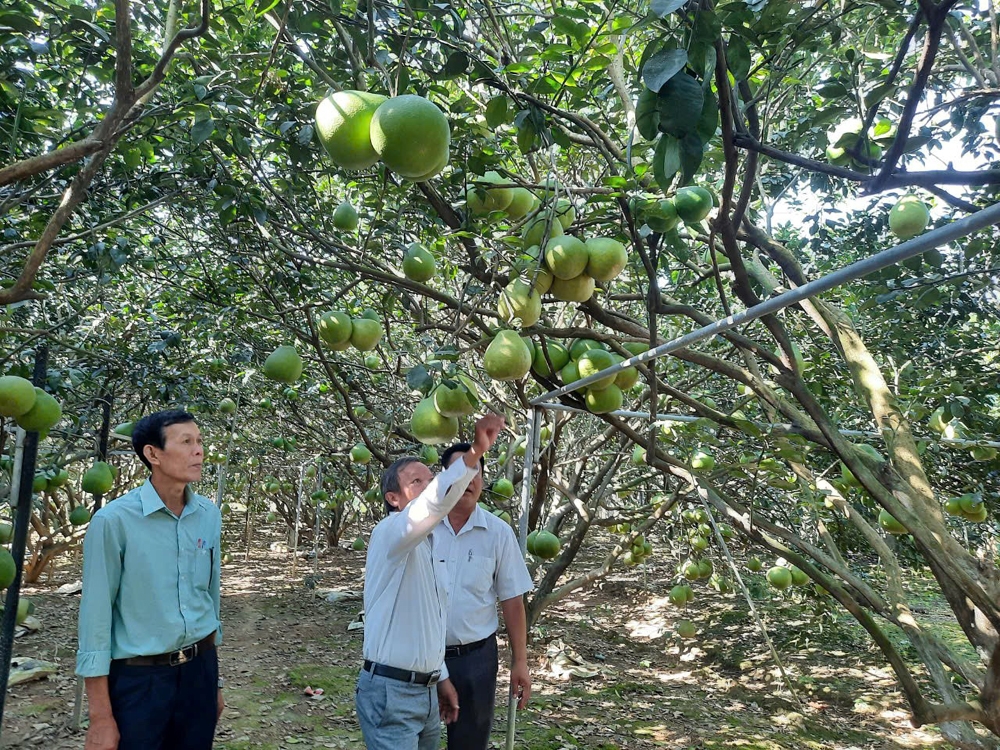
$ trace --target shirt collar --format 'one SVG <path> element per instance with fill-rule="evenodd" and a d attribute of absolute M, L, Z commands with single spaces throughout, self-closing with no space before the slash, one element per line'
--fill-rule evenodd
<path fill-rule="evenodd" d="M 476 507 L 465 524 L 460 530 L 456 532 L 447 516 L 441 522 L 446 526 L 453 536 L 457 536 L 461 534 L 470 531 L 474 528 L 488 528 L 486 521 L 487 512 L 477 503 Z"/>
<path fill-rule="evenodd" d="M 148 516 L 157 511 L 162 509 L 169 513 L 170 512 L 165 505 L 152 484 L 148 478 L 139 491 L 142 510 L 144 516 Z M 185 489 L 185 506 L 181 516 L 187 515 L 196 511 L 199 505 L 196 496 L 188 485 Z"/>

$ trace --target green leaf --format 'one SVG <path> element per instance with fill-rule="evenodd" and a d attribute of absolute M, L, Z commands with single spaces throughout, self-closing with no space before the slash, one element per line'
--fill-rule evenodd
<path fill-rule="evenodd" d="M 654 140 L 658 133 L 660 118 L 658 107 L 658 98 L 656 93 L 647 88 L 643 88 L 639 94 L 636 106 L 636 126 L 641 136 L 647 140 Z"/>
<path fill-rule="evenodd" d="M 642 69 L 642 75 L 645 85 L 654 92 L 658 92 L 677 74 L 685 67 L 688 58 L 686 50 L 681 49 L 669 49 L 659 51 L 646 62 Z"/>
<path fill-rule="evenodd" d="M 449 55 L 441 73 L 441 78 L 454 78 L 462 74 L 468 69 L 469 63 L 469 58 L 465 52 L 458 50 Z"/>
<path fill-rule="evenodd" d="M 487 105 L 485 112 L 485 116 L 487 124 L 491 129 L 495 129 L 500 126 L 510 121 L 510 112 L 509 101 L 506 95 L 500 95 L 492 99 Z"/>
<path fill-rule="evenodd" d="M 421 364 L 413 367 L 406 373 L 406 381 L 408 388 L 412 391 L 418 391 L 426 395 L 429 391 L 433 384 L 433 380 L 430 375 L 425 366 Z"/>
<path fill-rule="evenodd" d="M 680 138 L 695 131 L 701 118 L 705 97 L 703 88 L 694 78 L 684 73 L 679 73 L 669 80 L 659 96 L 660 130 Z"/>
<path fill-rule="evenodd" d="M 195 122 L 191 129 L 191 138 L 194 145 L 201 144 L 211 136 L 215 129 L 215 123 L 213 118 L 209 117 Z"/>
<path fill-rule="evenodd" d="M 697 134 L 690 133 L 681 140 L 680 147 L 680 152 L 682 171 L 682 184 L 688 184 L 697 172 L 702 160 L 704 153 L 704 144 Z"/>
<path fill-rule="evenodd" d="M 681 166 L 680 144 L 677 139 L 668 134 L 663 134 L 658 141 L 654 154 L 653 163 L 654 177 L 657 183 L 664 192 L 669 191 L 674 176 Z"/>
<path fill-rule="evenodd" d="M 522 121 L 518 129 L 517 140 L 518 147 L 522 154 L 526 154 L 534 149 L 537 133 L 533 122 L 531 118 L 526 117 Z"/>
<path fill-rule="evenodd" d="M 698 123 L 695 131 L 703 143 L 707 144 L 715 136 L 719 123 L 719 110 L 717 97 L 713 91 L 709 90 L 705 92 L 705 100 L 701 116 Z"/>
<path fill-rule="evenodd" d="M 678 10 L 686 4 L 688 0 L 653 0 L 650 7 L 651 12 L 658 17 L 662 19 Z"/>
<path fill-rule="evenodd" d="M 729 40 L 726 53 L 728 68 L 737 81 L 744 80 L 750 71 L 751 63 L 751 53 L 745 41 L 738 36 L 732 35 Z"/>

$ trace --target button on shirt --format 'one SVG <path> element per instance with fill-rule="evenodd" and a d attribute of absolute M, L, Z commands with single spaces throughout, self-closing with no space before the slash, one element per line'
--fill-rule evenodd
<path fill-rule="evenodd" d="M 533 589 L 533 582 L 521 555 L 519 546 L 511 526 L 477 506 L 463 527 L 456 533 L 447 517 L 436 527 L 433 534 L 435 559 L 445 559 L 447 568 L 449 610 L 446 639 L 447 646 L 468 644 L 487 638 L 498 630 L 497 602 L 520 596 Z"/>
<path fill-rule="evenodd" d="M 447 607 L 444 564 L 437 562 L 438 556 L 432 554 L 431 532 L 454 506 L 478 472 L 478 468 L 468 468 L 463 460 L 458 460 L 435 477 L 425 490 L 401 511 L 392 513 L 376 525 L 370 536 L 365 575 L 364 594 L 365 622 L 363 653 L 366 660 L 401 669 L 426 673 L 442 669 L 442 679 L 448 676 L 444 664 L 445 636 Z"/>
<path fill-rule="evenodd" d="M 179 518 L 167 509 L 149 480 L 141 486 L 106 505 L 93 516 L 84 541 L 83 580 L 76 673 L 83 677 L 107 676 L 111 660 L 161 654 L 180 649 L 215 633 L 217 642 L 221 642 L 220 597 L 220 553 L 221 513 L 211 501 L 187 489 L 186 503 Z"/>

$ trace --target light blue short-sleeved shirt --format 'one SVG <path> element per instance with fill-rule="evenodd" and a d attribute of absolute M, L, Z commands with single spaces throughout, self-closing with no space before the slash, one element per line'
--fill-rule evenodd
<path fill-rule="evenodd" d="M 220 559 L 221 513 L 210 500 L 187 489 L 187 501 L 179 518 L 167 509 L 149 480 L 141 486 L 114 500 L 94 514 L 84 540 L 83 585 L 80 613 L 76 673 L 83 677 L 107 676 L 112 659 L 162 654 L 188 646 L 216 632 L 216 641 L 221 642 L 220 597 Z"/>

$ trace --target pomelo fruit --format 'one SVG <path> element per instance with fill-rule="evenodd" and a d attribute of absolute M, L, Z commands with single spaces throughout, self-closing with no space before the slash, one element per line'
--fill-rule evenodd
<path fill-rule="evenodd" d="M 364 465 L 369 463 L 372 456 L 371 452 L 364 443 L 359 443 L 352 447 L 350 454 L 351 462 Z"/>
<path fill-rule="evenodd" d="M 641 214 L 649 228 L 655 232 L 664 233 L 673 230 L 677 225 L 679 220 L 673 200 L 669 199 L 661 199 L 653 204 L 650 208 L 643 212 Z"/>
<path fill-rule="evenodd" d="M 526 224 L 522 234 L 522 248 L 527 251 L 533 247 L 542 245 L 542 240 L 546 238 L 550 239 L 561 236 L 564 234 L 561 224 L 553 217 L 542 215 L 533 219 Z"/>
<path fill-rule="evenodd" d="M 678 217 L 687 224 L 695 224 L 706 218 L 710 212 L 713 205 L 712 193 L 701 187 L 689 186 L 678 189 L 673 198 L 673 204 Z"/>
<path fill-rule="evenodd" d="M 793 566 L 789 569 L 793 586 L 804 586 L 808 584 L 810 579 L 807 574 L 796 566 Z"/>
<path fill-rule="evenodd" d="M 227 397 L 219 401 L 218 410 L 221 414 L 227 415 L 235 413 L 237 407 L 236 402 L 232 399 Z"/>
<path fill-rule="evenodd" d="M 583 303 L 590 299 L 593 295 L 596 286 L 593 278 L 584 273 L 572 279 L 566 280 L 555 278 L 549 291 L 553 296 L 562 301 Z"/>
<path fill-rule="evenodd" d="M 335 210 L 332 218 L 332 222 L 335 228 L 348 231 L 353 231 L 357 229 L 359 221 L 358 213 L 349 201 L 345 200 L 339 204 Z"/>
<path fill-rule="evenodd" d="M 114 482 L 114 476 L 109 465 L 105 462 L 99 461 L 84 473 L 81 483 L 82 491 L 97 495 L 104 495 L 112 489 Z"/>
<path fill-rule="evenodd" d="M 35 388 L 29 380 L 18 376 L 5 376 L 0 378 L 0 416 L 7 417 L 18 417 L 25 414 L 34 406 L 36 398 Z"/>
<path fill-rule="evenodd" d="M 73 508 L 69 515 L 69 521 L 74 526 L 80 526 L 88 523 L 91 517 L 91 514 L 87 508 L 81 505 Z"/>
<path fill-rule="evenodd" d="M 526 550 L 529 554 L 535 555 L 534 542 L 539 532 L 536 530 L 529 533 L 526 540 Z"/>
<path fill-rule="evenodd" d="M 581 378 L 586 378 L 614 365 L 615 361 L 611 353 L 603 349 L 595 348 L 584 352 L 577 361 L 577 367 Z M 598 390 L 606 388 L 615 383 L 616 375 L 613 373 L 591 383 L 590 388 Z"/>
<path fill-rule="evenodd" d="M 528 277 L 532 284 L 533 289 L 540 295 L 548 293 L 552 285 L 554 278 L 549 270 L 540 266 L 538 266 L 528 273 Z"/>
<path fill-rule="evenodd" d="M 474 184 L 469 185 L 467 192 L 467 204 L 470 211 L 474 214 L 484 214 L 492 212 L 505 210 L 513 200 L 514 189 L 509 187 L 499 188 L 489 188 L 488 184 L 504 184 L 511 181 L 494 171 L 488 171 L 481 177 L 475 178 Z"/>
<path fill-rule="evenodd" d="M 532 208 L 535 200 L 535 197 L 528 189 L 521 187 L 511 189 L 511 200 L 505 209 L 508 217 L 515 221 L 522 218 L 528 214 Z"/>
<path fill-rule="evenodd" d="M 586 273 L 597 281 L 606 282 L 616 278 L 627 264 L 628 259 L 626 250 L 623 244 L 613 239 L 597 237 L 588 239 L 585 243 L 588 253 L 588 261 L 586 267 Z"/>
<path fill-rule="evenodd" d="M 437 166 L 447 158 L 450 141 L 450 129 L 448 121 L 443 112 L 432 102 L 421 96 L 407 94 L 394 97 L 385 101 L 375 110 L 370 123 L 371 144 L 381 160 L 393 172 L 410 179 L 427 179 Z"/>
<path fill-rule="evenodd" d="M 634 367 L 628 367 L 617 374 L 614 384 L 624 391 L 628 390 L 637 384 L 639 376 L 639 371 Z"/>
<path fill-rule="evenodd" d="M 715 459 L 709 451 L 702 449 L 698 449 L 692 455 L 691 464 L 694 469 L 698 471 L 709 471 L 713 469 L 715 465 Z"/>
<path fill-rule="evenodd" d="M 32 493 L 40 493 L 45 491 L 48 487 L 48 477 L 43 473 L 36 473 L 32 482 Z"/>
<path fill-rule="evenodd" d="M 303 363 L 295 347 L 291 345 L 280 345 L 266 359 L 262 368 L 264 375 L 273 380 L 290 384 L 296 381 L 302 373 Z"/>
<path fill-rule="evenodd" d="M 439 159 L 431 169 L 424 173 L 418 176 L 410 178 L 413 182 L 424 182 L 434 177 L 443 171 L 450 161 L 450 147 L 441 154 Z"/>
<path fill-rule="evenodd" d="M 500 478 L 493 483 L 492 490 L 492 494 L 502 499 L 510 499 L 514 493 L 514 486 L 510 479 L 504 478 Z"/>
<path fill-rule="evenodd" d="M 533 353 L 515 331 L 503 330 L 498 333 L 488 347 L 483 357 L 483 369 L 495 380 L 507 381 L 523 378 L 528 372 L 531 366 Z"/>
<path fill-rule="evenodd" d="M 320 141 L 335 164 L 349 170 L 360 170 L 374 165 L 379 159 L 371 141 L 370 130 L 371 121 L 377 108 L 387 100 L 386 96 L 360 91 L 348 90 L 333 93 L 321 101 L 316 110 L 316 130 Z"/>
<path fill-rule="evenodd" d="M 572 225 L 576 218 L 576 210 L 572 203 L 567 198 L 560 198 L 556 203 L 552 210 L 556 218 L 562 227 L 564 231 Z"/>
<path fill-rule="evenodd" d="M 747 567 L 750 571 L 755 572 L 760 572 L 762 569 L 762 563 L 759 558 L 755 557 L 750 557 L 747 562 Z"/>
<path fill-rule="evenodd" d="M 545 246 L 545 263 L 556 279 L 567 280 L 578 277 L 586 270 L 589 259 L 588 249 L 584 242 L 571 235 L 560 235 L 549 239 Z"/>
<path fill-rule="evenodd" d="M 515 278 L 504 289 L 501 293 L 498 302 L 497 310 L 500 317 L 508 323 L 513 323 L 514 319 L 519 319 L 522 327 L 532 326 L 539 320 L 541 312 L 541 296 L 530 285 L 520 278 Z"/>
<path fill-rule="evenodd" d="M 549 560 L 555 558 L 559 553 L 561 547 L 561 543 L 558 537 L 546 530 L 541 530 L 535 538 L 534 543 L 535 555 L 543 559 Z"/>
<path fill-rule="evenodd" d="M 570 355 L 572 359 L 577 360 L 587 351 L 591 349 L 605 349 L 604 345 L 599 342 L 589 339 L 581 339 L 574 340 L 570 347 Z"/>
<path fill-rule="evenodd" d="M 13 528 L 12 524 L 3 522 L 5 523 L 0 523 L 0 545 L 10 543 L 13 536 Z"/>
<path fill-rule="evenodd" d="M 608 413 L 620 409 L 623 402 L 623 393 L 616 385 L 612 385 L 602 389 L 588 388 L 585 395 L 585 402 L 589 411 L 596 414 Z"/>
<path fill-rule="evenodd" d="M 48 432 L 60 419 L 62 415 L 62 407 L 56 399 L 44 390 L 35 387 L 35 402 L 27 412 L 15 417 L 16 423 L 28 432 L 38 432 L 43 438 Z"/>
<path fill-rule="evenodd" d="M 452 387 L 443 381 L 432 393 L 435 406 L 439 413 L 447 417 L 461 417 L 471 415 L 475 409 L 475 405 L 465 385 L 457 383 Z"/>
<path fill-rule="evenodd" d="M 0 548 L 0 590 L 5 589 L 14 581 L 16 574 L 16 567 L 14 559 L 10 552 L 5 548 Z"/>
<path fill-rule="evenodd" d="M 560 378 L 563 383 L 567 385 L 580 379 L 577 360 L 570 360 L 560 371 Z"/>
<path fill-rule="evenodd" d="M 902 197 L 892 208 L 889 215 L 889 229 L 899 239 L 906 240 L 921 234 L 927 227 L 930 217 L 926 204 L 914 195 L 910 194 Z"/>
<path fill-rule="evenodd" d="M 697 635 L 697 628 L 694 623 L 688 620 L 681 620 L 676 623 L 676 629 L 678 636 L 684 639 L 694 639 Z"/>
<path fill-rule="evenodd" d="M 67 484 L 69 480 L 69 472 L 65 469 L 60 469 L 54 472 L 50 477 L 48 481 L 48 486 L 51 488 L 56 488 L 61 487 Z"/>
<path fill-rule="evenodd" d="M 542 346 L 536 346 L 532 363 L 532 370 L 541 377 L 549 377 L 555 372 L 559 371 L 568 364 L 570 356 L 568 351 L 561 343 L 546 340 L 544 350 Z M 550 361 L 553 367 L 548 366 Z"/>
<path fill-rule="evenodd" d="M 688 597 L 688 592 L 690 590 L 693 598 L 693 591 L 690 586 L 684 584 L 680 584 L 673 587 L 669 593 L 669 601 L 676 606 L 681 607 L 686 606 L 689 600 Z"/>
<path fill-rule="evenodd" d="M 131 439 L 134 429 L 135 423 L 130 421 L 131 422 L 125 422 L 120 424 L 113 429 L 113 436 L 124 439 Z"/>
<path fill-rule="evenodd" d="M 681 568 L 681 573 L 687 580 L 694 581 L 699 580 L 700 576 L 700 570 L 696 561 L 687 561 Z"/>
<path fill-rule="evenodd" d="M 350 340 L 353 326 L 350 316 L 343 312 L 335 311 L 328 311 L 322 315 L 317 325 L 318 333 L 323 342 L 332 347 L 340 345 Z"/>
<path fill-rule="evenodd" d="M 363 537 L 359 536 L 352 542 L 352 550 L 357 551 L 362 551 L 366 549 L 366 544 Z"/>
<path fill-rule="evenodd" d="M 459 428 L 459 420 L 454 417 L 446 417 L 440 414 L 435 407 L 433 398 L 428 397 L 420 401 L 412 414 L 410 422 L 410 431 L 419 442 L 428 445 L 433 445 L 451 442 L 457 436 Z"/>
<path fill-rule="evenodd" d="M 407 246 L 402 265 L 404 274 L 408 279 L 422 283 L 433 278 L 436 268 L 436 263 L 433 255 L 423 244 L 414 242 Z"/>
<path fill-rule="evenodd" d="M 383 334 L 383 330 L 380 322 L 364 318 L 357 318 L 352 320 L 352 328 L 350 341 L 352 346 L 361 351 L 369 351 L 375 349 Z"/>
<path fill-rule="evenodd" d="M 881 509 L 879 513 L 878 520 L 879 524 L 883 530 L 890 534 L 897 535 L 901 535 L 909 533 L 905 526 L 904 526 L 885 509 Z"/>
<path fill-rule="evenodd" d="M 775 589 L 783 590 L 792 585 L 792 572 L 786 567 L 776 566 L 769 569 L 766 575 L 768 581 Z"/>
<path fill-rule="evenodd" d="M 23 624 L 28 617 L 34 612 L 34 604 L 29 598 L 21 597 L 18 602 L 17 611 L 15 617 L 15 624 L 19 625 Z"/>

